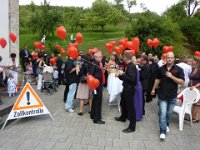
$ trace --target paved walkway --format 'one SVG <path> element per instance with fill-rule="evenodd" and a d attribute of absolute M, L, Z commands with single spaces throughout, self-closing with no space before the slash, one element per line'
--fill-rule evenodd
<path fill-rule="evenodd" d="M 175 150 L 184 150 L 200 149 L 200 124 L 195 124 L 191 128 L 188 122 L 184 124 L 184 129 L 182 132 L 178 130 L 178 122 L 177 117 L 175 114 L 170 127 L 170 132 L 167 136 L 165 142 L 161 142 L 159 139 L 158 115 L 156 100 L 154 102 L 146 104 L 146 115 L 143 120 L 137 123 L 136 133 L 123 134 L 122 130 L 128 126 L 128 122 L 124 123 L 120 123 L 113 120 L 114 116 L 120 116 L 116 106 L 108 106 L 108 96 L 106 92 L 104 92 L 103 108 L 102 112 L 103 118 L 107 123 L 104 125 L 93 124 L 92 120 L 89 118 L 89 114 L 85 113 L 82 117 L 77 115 L 76 113 L 69 113 L 64 110 L 63 97 L 64 86 L 60 87 L 58 92 L 51 96 L 48 96 L 44 93 L 37 92 L 38 94 L 54 117 L 56 121 L 52 121 L 50 117 L 46 115 L 35 117 L 20 119 L 5 127 L 4 131 L 0 133 L 0 150 L 72 150 L 137 150 L 149 149 L 156 150 Z M 78 111 L 78 100 L 75 100 L 76 108 L 76 112 Z M 88 105 L 84 110 L 88 112 Z"/>

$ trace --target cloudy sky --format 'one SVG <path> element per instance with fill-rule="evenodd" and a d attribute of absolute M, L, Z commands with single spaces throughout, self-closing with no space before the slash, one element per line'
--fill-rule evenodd
<path fill-rule="evenodd" d="M 181 0 L 137 0 L 137 4 L 139 5 L 133 7 L 131 10 L 131 12 L 142 12 L 142 9 L 141 9 L 139 4 L 142 3 L 144 3 L 147 8 L 151 11 L 158 12 L 156 13 L 161 14 L 163 12 L 172 5 L 177 3 L 177 2 Z M 48 2 L 50 1 L 51 6 L 52 5 L 61 6 L 76 6 L 85 7 L 83 8 L 91 7 L 92 4 L 95 0 L 47 0 Z M 19 0 L 20 5 L 30 4 L 31 0 Z M 33 0 L 34 3 L 38 5 L 40 5 L 42 0 Z M 114 0 L 107 0 L 110 2 L 114 2 Z M 126 0 L 124 0 L 124 4 L 126 5 Z"/>

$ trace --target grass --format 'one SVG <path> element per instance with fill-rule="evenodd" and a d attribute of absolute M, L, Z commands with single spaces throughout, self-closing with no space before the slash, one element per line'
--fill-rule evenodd
<path fill-rule="evenodd" d="M 124 29 L 109 27 L 108 27 L 104 34 L 99 30 L 90 30 L 71 32 L 67 32 L 67 36 L 66 40 L 61 40 L 55 33 L 55 36 L 50 38 L 49 38 L 47 34 L 46 41 L 46 52 L 48 53 L 52 53 L 50 52 L 54 51 L 55 47 L 56 44 L 60 45 L 62 48 L 67 49 L 68 46 L 67 46 L 70 41 L 70 37 L 72 33 L 75 36 L 77 32 L 81 32 L 83 36 L 83 41 L 80 45 L 79 43 L 79 51 L 88 52 L 88 50 L 96 47 L 97 48 L 101 50 L 102 50 L 104 55 L 107 55 L 105 44 L 113 40 L 119 41 L 118 40 L 125 37 L 125 34 Z M 39 37 L 38 36 L 37 34 L 34 34 L 29 31 L 24 29 L 20 29 L 20 48 L 23 48 L 24 44 L 28 46 L 30 51 L 32 51 L 34 48 L 33 43 L 36 41 L 40 41 L 42 37 L 43 36 Z"/>

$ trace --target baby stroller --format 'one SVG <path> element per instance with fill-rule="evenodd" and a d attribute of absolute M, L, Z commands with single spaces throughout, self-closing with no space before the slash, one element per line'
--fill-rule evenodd
<path fill-rule="evenodd" d="M 43 71 L 43 75 L 42 86 L 41 91 L 42 93 L 44 89 L 45 90 L 47 94 L 48 95 L 52 95 L 56 89 L 54 84 L 53 75 L 54 70 L 52 66 L 47 66 L 45 67 L 44 67 Z"/>

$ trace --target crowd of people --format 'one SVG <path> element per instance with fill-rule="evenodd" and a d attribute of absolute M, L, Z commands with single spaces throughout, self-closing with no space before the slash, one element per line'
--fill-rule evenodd
<path fill-rule="evenodd" d="M 64 93 L 64 107 L 68 112 L 73 113 L 74 111 L 74 98 L 80 99 L 80 109 L 78 113 L 80 116 L 84 115 L 84 105 L 89 103 L 90 109 L 89 113 L 91 118 L 95 124 L 106 124 L 102 119 L 102 109 L 103 89 L 107 84 L 107 80 L 110 68 L 116 69 L 115 77 L 119 78 L 122 82 L 123 87 L 120 104 L 121 108 L 121 116 L 113 118 L 117 121 L 124 122 L 128 119 L 130 120 L 130 125 L 122 131 L 125 133 L 135 132 L 136 128 L 136 121 L 141 119 L 136 118 L 138 111 L 138 109 L 134 102 L 139 100 L 135 96 L 137 92 L 136 84 L 141 83 L 141 98 L 140 103 L 142 103 L 142 107 L 140 111 L 145 115 L 145 102 L 151 102 L 154 97 L 158 94 L 159 117 L 160 131 L 160 138 L 165 140 L 166 133 L 169 132 L 169 124 L 172 114 L 173 109 L 177 101 L 177 93 L 187 87 L 196 88 L 200 89 L 200 58 L 195 57 L 193 58 L 175 58 L 174 53 L 169 51 L 164 59 L 159 60 L 157 55 L 153 56 L 150 52 L 148 55 L 144 53 L 133 56 L 129 53 L 118 56 L 114 51 L 108 60 L 106 57 L 102 57 L 102 52 L 98 51 L 93 54 L 85 54 L 79 51 L 79 55 L 76 59 L 69 56 L 64 62 L 59 54 L 55 57 L 53 53 L 49 59 L 47 59 L 47 55 L 44 51 L 40 51 L 37 58 L 33 58 L 32 55 L 36 51 L 34 50 L 31 54 L 25 45 L 24 49 L 20 51 L 20 55 L 23 72 L 28 72 L 32 77 L 32 82 L 36 84 L 39 91 L 42 87 L 43 71 L 46 66 L 51 66 L 54 68 L 53 79 L 58 81 L 58 85 L 65 84 L 66 87 Z M 12 53 L 10 62 L 5 68 L 10 70 L 8 75 L 8 90 L 9 96 L 13 96 L 16 90 L 16 86 L 18 83 L 18 65 L 15 59 L 17 54 Z M 99 86 L 94 91 L 89 89 L 86 79 L 88 74 L 99 80 Z M 193 109 L 193 122 L 199 122 L 199 109 L 200 103 L 195 103 Z M 1 68 L 1 82 L 6 78 L 5 71 L 4 73 L 5 67 Z M 55 64 L 51 64 L 49 60 L 54 57 L 57 58 Z"/>

